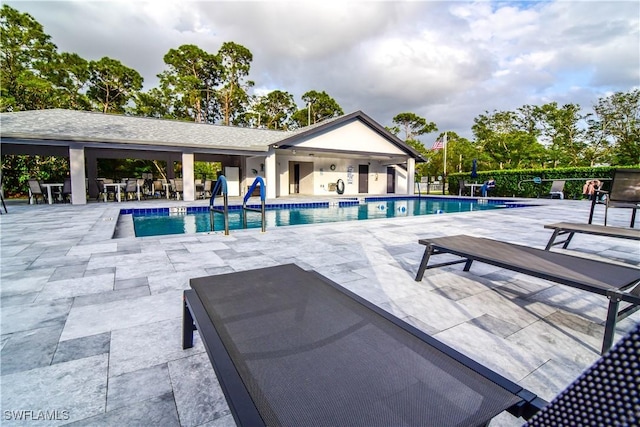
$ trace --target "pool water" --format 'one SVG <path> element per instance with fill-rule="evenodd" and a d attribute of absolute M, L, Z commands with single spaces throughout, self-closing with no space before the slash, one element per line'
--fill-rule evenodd
<path fill-rule="evenodd" d="M 479 200 L 425 198 L 400 199 L 368 198 L 365 203 L 360 203 L 356 200 L 341 202 L 339 206 L 326 203 L 310 203 L 294 205 L 267 205 L 266 216 L 267 229 L 273 227 L 383 218 L 389 218 L 497 209 L 523 206 L 499 200 Z M 148 210 L 136 209 L 120 213 L 132 213 L 136 237 L 206 232 L 211 232 L 209 207 L 186 207 L 186 212 L 172 213 L 169 208 Z M 261 227 L 261 213 L 247 211 L 247 224 L 244 228 L 241 206 L 229 206 L 229 230 Z M 213 213 L 214 231 L 224 231 L 223 214 Z"/>

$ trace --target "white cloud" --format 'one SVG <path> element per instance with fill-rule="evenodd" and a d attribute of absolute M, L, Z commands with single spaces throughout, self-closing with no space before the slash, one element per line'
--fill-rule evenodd
<path fill-rule="evenodd" d="M 525 104 L 540 104 L 548 102 L 577 103 L 586 108 L 612 91 L 626 91 L 640 86 L 640 3 L 633 1 L 461 2 L 391 2 L 321 1 L 284 2 L 276 1 L 244 2 L 176 1 L 48 2 L 7 1 L 13 8 L 32 14 L 62 51 L 74 52 L 89 60 L 109 56 L 140 72 L 145 78 L 145 90 L 157 84 L 156 75 L 165 69 L 163 57 L 169 49 L 185 44 L 194 44 L 209 52 L 216 52 L 224 41 L 233 41 L 246 46 L 254 55 L 250 78 L 256 82 L 255 91 L 263 93 L 272 89 L 288 90 L 300 103 L 300 95 L 309 90 L 326 90 L 347 112 L 362 110 L 384 125 L 389 125 L 393 116 L 400 112 L 411 111 L 437 123 L 441 130 L 452 130 L 470 138 L 473 119 L 485 111 L 514 109 Z"/>

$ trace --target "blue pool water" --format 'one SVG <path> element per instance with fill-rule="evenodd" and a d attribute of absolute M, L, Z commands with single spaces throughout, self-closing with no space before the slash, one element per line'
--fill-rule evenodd
<path fill-rule="evenodd" d="M 382 218 L 389 218 L 486 210 L 523 206 L 500 200 L 478 200 L 418 197 L 405 199 L 393 198 L 367 198 L 364 204 L 356 200 L 339 202 L 338 206 L 327 203 L 314 203 L 275 205 L 267 205 L 266 216 L 267 229 L 272 227 Z M 202 207 L 187 207 L 186 212 L 174 213 L 169 208 L 157 209 L 140 209 L 124 210 L 120 213 L 131 213 L 133 218 L 136 237 L 205 232 L 211 232 L 209 206 Z M 246 228 L 261 228 L 260 212 L 247 212 L 247 226 L 243 228 L 243 214 L 240 206 L 229 206 L 229 230 L 236 230 Z M 224 231 L 223 214 L 214 213 L 214 231 Z"/>

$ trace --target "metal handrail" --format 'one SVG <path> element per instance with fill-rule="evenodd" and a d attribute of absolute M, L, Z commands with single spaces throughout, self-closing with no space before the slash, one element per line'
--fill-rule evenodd
<path fill-rule="evenodd" d="M 228 201 L 228 195 L 227 182 L 225 177 L 222 175 L 218 177 L 210 199 L 210 225 L 211 231 L 215 231 L 214 224 L 214 213 L 219 213 L 223 214 L 224 220 L 224 234 L 229 235 Z M 223 191 L 222 192 L 223 198 L 223 210 L 217 209 L 214 205 L 215 197 L 219 190 Z"/>
<path fill-rule="evenodd" d="M 266 215 L 265 211 L 266 209 L 265 205 L 266 197 L 266 189 L 264 181 L 261 176 L 257 176 L 245 195 L 243 201 L 243 228 L 247 228 L 247 211 L 261 212 L 261 231 L 264 232 L 266 231 Z M 257 185 L 259 185 L 260 191 L 261 207 L 260 209 L 250 208 L 246 206 L 247 202 L 251 196 Z"/>

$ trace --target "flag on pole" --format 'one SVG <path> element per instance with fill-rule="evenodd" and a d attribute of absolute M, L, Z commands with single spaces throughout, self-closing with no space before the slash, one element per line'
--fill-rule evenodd
<path fill-rule="evenodd" d="M 432 147 L 432 150 L 438 150 L 443 148 L 444 146 L 444 139 L 443 137 L 439 137 L 435 142 Z"/>

